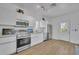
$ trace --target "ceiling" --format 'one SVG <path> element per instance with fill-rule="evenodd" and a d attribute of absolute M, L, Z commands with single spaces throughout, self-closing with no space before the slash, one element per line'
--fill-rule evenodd
<path fill-rule="evenodd" d="M 65 14 L 74 12 L 79 10 L 79 3 L 56 3 L 56 6 L 52 6 L 51 7 L 52 3 L 18 3 L 14 4 L 24 9 L 28 12 L 29 12 L 29 15 L 34 16 L 40 16 L 49 17 L 50 18 L 59 16 Z M 43 7 L 44 8 L 41 7 L 42 5 Z"/>

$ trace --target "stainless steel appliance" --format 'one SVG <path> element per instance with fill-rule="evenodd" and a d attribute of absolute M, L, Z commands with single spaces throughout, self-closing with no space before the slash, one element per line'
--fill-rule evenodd
<path fill-rule="evenodd" d="M 29 21 L 17 20 L 16 22 L 16 26 L 21 27 L 28 27 L 29 25 Z"/>
<path fill-rule="evenodd" d="M 17 38 L 16 36 L 17 40 L 17 52 L 19 52 L 25 49 L 30 48 L 31 44 L 30 46 L 31 42 L 31 37 L 30 33 L 26 32 L 26 30 L 18 30 L 17 33 Z"/>
<path fill-rule="evenodd" d="M 11 28 L 3 28 L 2 31 L 2 35 L 11 35 L 15 34 L 15 30 Z"/>
<path fill-rule="evenodd" d="M 6 25 L 0 25 L 0 36 L 7 35 L 15 35 L 16 31 L 15 33 L 15 29 L 14 26 Z"/>

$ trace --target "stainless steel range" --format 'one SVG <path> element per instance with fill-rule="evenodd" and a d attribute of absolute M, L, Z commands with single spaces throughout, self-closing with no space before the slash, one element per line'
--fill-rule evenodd
<path fill-rule="evenodd" d="M 26 32 L 26 30 L 18 30 L 17 33 L 17 52 L 19 52 L 25 49 L 30 48 L 31 44 L 30 46 L 31 42 L 31 37 L 30 33 Z"/>

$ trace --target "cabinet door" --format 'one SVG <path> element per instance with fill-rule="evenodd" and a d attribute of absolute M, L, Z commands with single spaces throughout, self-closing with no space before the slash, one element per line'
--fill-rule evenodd
<path fill-rule="evenodd" d="M 6 25 L 15 25 L 16 24 L 16 8 L 15 9 L 10 9 L 10 7 L 7 6 L 5 7 L 3 6 L 3 7 L 0 7 L 0 24 L 6 24 Z M 11 8 L 13 8 L 12 6 Z M 8 7 L 8 8 L 7 7 Z"/>
<path fill-rule="evenodd" d="M 42 42 L 43 42 L 43 34 L 37 34 L 37 35 L 32 37 L 31 40 L 31 46 L 33 46 Z"/>
<path fill-rule="evenodd" d="M 16 52 L 16 42 L 10 42 L 12 43 L 8 43 L 6 44 L 0 45 L 0 55 L 5 55 L 12 54 Z"/>
<path fill-rule="evenodd" d="M 32 37 L 31 40 L 31 46 L 33 46 L 37 44 L 37 41 L 36 37 Z"/>
<path fill-rule="evenodd" d="M 44 38 L 43 37 L 43 33 L 40 33 L 37 38 L 38 39 L 38 43 L 39 43 L 43 42 Z"/>

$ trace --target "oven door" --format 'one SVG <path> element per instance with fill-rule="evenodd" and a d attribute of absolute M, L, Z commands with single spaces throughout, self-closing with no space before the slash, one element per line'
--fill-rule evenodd
<path fill-rule="evenodd" d="M 27 37 L 29 38 L 23 38 L 17 39 L 17 48 L 30 44 L 31 44 L 31 37 Z"/>

